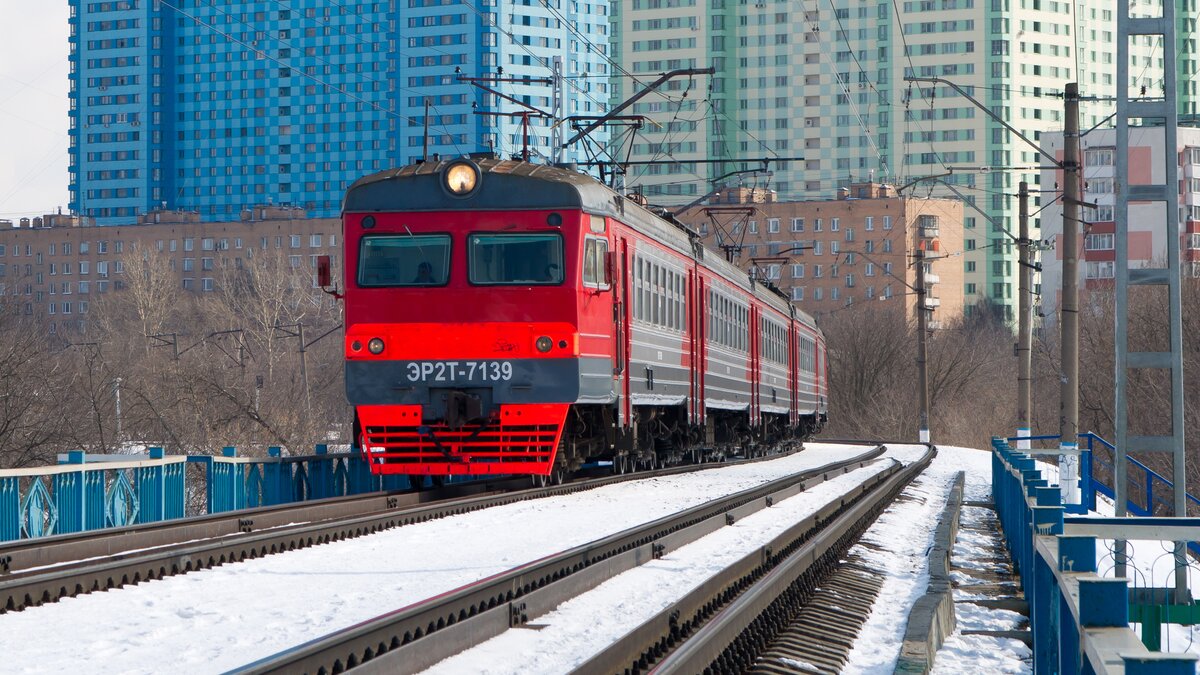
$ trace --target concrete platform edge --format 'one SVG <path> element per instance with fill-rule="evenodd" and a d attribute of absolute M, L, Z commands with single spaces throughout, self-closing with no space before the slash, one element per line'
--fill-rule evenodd
<path fill-rule="evenodd" d="M 900 655 L 894 670 L 897 674 L 927 673 L 931 670 L 937 652 L 945 640 L 955 629 L 956 621 L 950 573 L 951 556 L 958 529 L 965 478 L 964 472 L 959 472 L 955 477 L 935 533 L 933 545 L 928 555 L 930 580 L 926 594 L 918 599 L 910 611 Z"/>

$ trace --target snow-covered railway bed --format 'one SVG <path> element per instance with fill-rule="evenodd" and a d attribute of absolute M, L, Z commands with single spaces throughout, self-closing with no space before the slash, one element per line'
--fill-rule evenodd
<path fill-rule="evenodd" d="M 456 483 L 430 490 L 412 490 L 366 494 L 292 503 L 154 523 L 0 543 L 0 614 L 95 591 L 107 590 L 217 566 L 372 534 L 383 530 L 523 500 L 562 495 L 644 477 L 665 476 L 700 470 L 700 466 L 684 465 L 631 474 L 590 479 L 531 489 L 529 477 L 504 477 Z M 765 460 L 764 456 L 735 460 L 731 464 L 751 463 Z M 793 447 L 785 446 L 785 453 L 795 452 Z"/>
<path fill-rule="evenodd" d="M 528 486 L 527 479 L 502 478 L 493 480 L 453 484 L 432 491 L 415 490 L 372 493 L 241 510 L 219 514 L 10 542 L 0 545 L 0 613 L 19 610 L 68 597 L 153 580 L 233 562 L 364 535 L 457 512 L 472 510 L 529 497 L 511 494 Z"/>
<path fill-rule="evenodd" d="M 239 666 L 392 611 L 453 590 L 567 549 L 602 539 L 640 523 L 644 523 L 805 470 L 878 454 L 872 447 L 813 445 L 803 452 L 759 462 L 715 467 L 689 473 L 645 478 L 555 497 L 522 501 L 420 523 L 359 538 L 220 567 L 106 593 L 92 594 L 0 616 L 0 642 L 7 672 L 77 671 L 84 662 L 123 672 L 153 672 L 164 667 L 191 672 L 216 672 Z M 71 625 L 70 648 L 65 648 L 63 633 L 46 627 Z"/>
<path fill-rule="evenodd" d="M 727 526 L 779 508 L 794 516 L 786 505 L 799 501 L 817 502 L 820 506 L 805 518 L 791 519 L 784 535 L 765 549 L 756 547 L 751 554 L 730 559 L 717 553 L 725 568 L 700 560 L 685 576 L 714 577 L 702 585 L 701 593 L 716 593 L 702 598 L 693 594 L 660 617 L 650 619 L 651 629 L 672 635 L 694 629 L 747 582 L 776 565 L 817 531 L 827 531 L 835 518 L 873 499 L 879 488 L 892 484 L 895 476 L 906 473 L 906 461 L 883 457 L 877 460 L 851 460 L 813 470 L 798 468 L 783 477 L 719 499 L 714 497 L 693 508 L 555 554 L 292 649 L 249 666 L 248 672 L 337 672 L 369 661 L 371 672 L 411 672 L 461 652 L 493 635 L 532 632 L 525 630 L 509 631 L 510 626 L 542 627 L 541 617 L 578 598 L 597 595 L 592 589 L 692 544 L 698 545 L 736 529 Z M 640 660 L 646 650 L 659 654 L 666 646 L 656 632 L 648 637 L 642 629 L 585 667 L 586 672 L 621 671 Z M 628 622 L 628 609 L 605 606 L 579 616 L 577 623 L 592 629 L 599 625 Z M 490 655 L 482 660 L 451 658 L 443 672 L 470 672 L 494 666 Z M 619 631 L 612 635 L 594 636 L 584 642 L 600 646 L 622 635 Z M 561 652 L 564 646 L 552 638 L 544 642 L 544 653 Z M 544 669 L 550 673 L 580 665 L 578 660 Z M 524 672 L 531 664 L 523 660 L 504 672 Z M 635 606 L 647 587 L 628 599 Z M 649 495 L 643 492 L 635 497 L 642 504 Z M 667 585 L 672 591 L 681 592 L 687 588 Z"/>
<path fill-rule="evenodd" d="M 808 591 L 838 562 L 839 556 L 908 482 L 923 470 L 933 454 L 924 446 L 889 447 L 884 460 L 807 487 L 701 539 L 666 550 L 661 557 L 614 578 L 553 608 L 529 627 L 519 627 L 435 665 L 425 675 L 464 672 L 489 673 L 596 673 L 653 671 L 666 673 L 739 672 L 747 669 L 764 643 L 767 625 L 805 603 Z M 812 628 L 848 645 L 854 639 L 854 628 L 840 617 Z M 377 662 L 389 671 L 399 665 L 389 652 Z"/>

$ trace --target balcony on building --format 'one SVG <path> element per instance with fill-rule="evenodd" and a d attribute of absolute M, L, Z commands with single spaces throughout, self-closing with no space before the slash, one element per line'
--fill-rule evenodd
<path fill-rule="evenodd" d="M 935 238 L 939 236 L 939 222 L 937 216 L 923 215 L 918 218 L 919 236 L 923 238 L 930 239 Z"/>

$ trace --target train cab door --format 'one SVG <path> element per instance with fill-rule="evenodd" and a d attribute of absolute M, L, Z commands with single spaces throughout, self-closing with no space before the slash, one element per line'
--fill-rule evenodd
<path fill-rule="evenodd" d="M 695 267 L 689 273 L 688 301 L 691 357 L 689 373 L 691 385 L 691 423 L 702 427 L 706 424 L 705 405 L 705 386 L 707 329 L 706 286 L 703 277 Z"/>
<path fill-rule="evenodd" d="M 799 421 L 798 408 L 799 359 L 798 338 L 794 316 L 790 318 L 787 333 L 788 387 L 790 399 L 789 414 L 789 426 L 795 428 Z"/>
<path fill-rule="evenodd" d="M 759 324 L 759 312 L 751 301 L 748 312 L 747 329 L 749 333 L 749 357 L 750 371 L 749 375 L 750 401 L 750 421 L 752 426 L 757 426 L 761 420 L 759 404 L 760 400 L 761 374 L 760 349 L 761 328 Z"/>
<path fill-rule="evenodd" d="M 632 411 L 630 395 L 630 376 L 628 364 L 631 342 L 630 318 L 631 314 L 631 302 L 628 240 L 620 237 L 615 243 L 611 266 L 611 274 L 614 293 L 613 314 L 613 334 L 614 338 L 613 361 L 613 370 L 616 390 L 619 394 L 618 418 L 621 428 L 629 427 L 632 422 Z"/>

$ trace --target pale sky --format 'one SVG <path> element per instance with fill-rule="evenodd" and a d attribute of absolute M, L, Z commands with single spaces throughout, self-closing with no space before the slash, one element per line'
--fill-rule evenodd
<path fill-rule="evenodd" d="M 66 211 L 68 199 L 68 62 L 69 46 L 68 9 L 66 0 L 41 0 L 34 2 L 18 0 L 0 0 L 0 24 L 4 29 L 0 45 L 0 219 L 12 219 L 54 212 L 60 206 Z"/>

